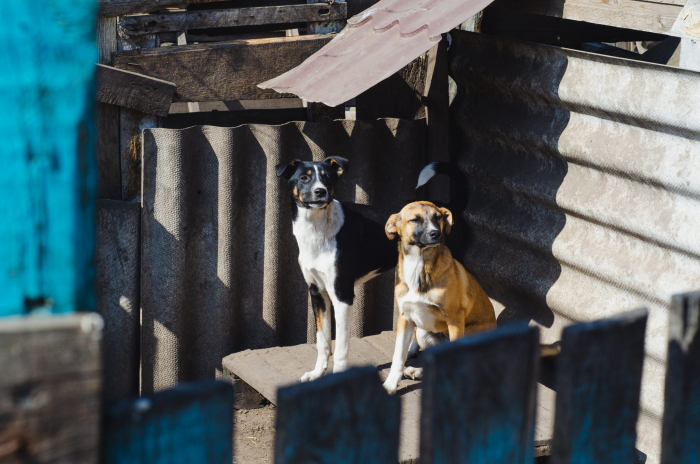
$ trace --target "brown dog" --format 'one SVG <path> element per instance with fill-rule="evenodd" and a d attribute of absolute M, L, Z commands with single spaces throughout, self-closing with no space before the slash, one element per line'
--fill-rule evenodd
<path fill-rule="evenodd" d="M 403 373 L 416 379 L 422 375 L 421 369 L 409 368 L 404 372 L 404 365 L 415 329 L 416 340 L 422 349 L 432 345 L 436 333 L 448 334 L 451 342 L 463 335 L 497 327 L 493 305 L 480 285 L 451 254 L 450 250 L 444 245 L 444 237 L 448 234 L 453 223 L 452 213 L 445 208 L 440 208 L 429 202 L 422 201 L 412 203 L 404 207 L 401 212 L 390 217 L 385 227 L 386 235 L 393 240 L 398 236 L 400 240 L 395 297 L 399 310 L 396 345 L 390 373 L 383 387 L 391 394 L 395 393 Z"/>

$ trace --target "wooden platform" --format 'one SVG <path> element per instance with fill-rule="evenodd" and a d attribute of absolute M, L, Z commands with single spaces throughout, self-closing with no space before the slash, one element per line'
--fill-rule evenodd
<path fill-rule="evenodd" d="M 257 350 L 248 350 L 230 355 L 223 360 L 224 367 L 248 384 L 275 405 L 278 387 L 298 382 L 302 374 L 312 369 L 315 364 L 317 352 L 314 345 L 306 344 L 290 347 L 279 347 Z M 402 399 L 402 412 L 399 457 L 401 463 L 416 462 L 419 454 L 420 381 L 402 379 L 397 393 Z M 395 333 L 387 331 L 381 334 L 362 338 L 351 338 L 349 360 L 352 366 L 371 364 L 377 366 L 382 380 L 388 375 L 395 341 Z M 550 454 L 550 446 L 553 429 L 555 392 L 540 384 L 538 390 L 538 405 L 535 438 L 535 456 L 545 456 Z M 409 360 L 408 365 L 419 365 L 419 360 Z M 328 370 L 332 372 L 332 358 Z"/>

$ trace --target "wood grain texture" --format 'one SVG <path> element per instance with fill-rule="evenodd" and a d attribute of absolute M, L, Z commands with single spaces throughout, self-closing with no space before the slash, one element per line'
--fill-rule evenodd
<path fill-rule="evenodd" d="M 228 464 L 232 463 L 233 411 L 233 388 L 230 383 L 218 381 L 203 381 L 194 383 L 183 383 L 172 389 L 139 398 L 120 401 L 106 411 L 104 425 L 104 452 L 103 461 L 107 464 L 191 463 Z"/>
<path fill-rule="evenodd" d="M 97 85 L 96 99 L 100 102 L 133 109 L 143 113 L 167 117 L 176 87 L 173 83 L 104 65 L 98 64 L 96 73 Z"/>
<path fill-rule="evenodd" d="M 531 0 L 524 2 L 517 0 L 497 0 L 493 5 L 497 7 L 521 12 L 537 14 L 624 28 L 663 34 L 669 33 L 682 8 L 681 6 L 661 3 L 633 0 Z"/>
<path fill-rule="evenodd" d="M 162 119 L 161 128 L 181 129 L 195 125 L 212 125 L 224 127 L 233 127 L 245 124 L 258 124 L 277 125 L 292 121 L 307 121 L 307 108 L 289 108 L 287 109 L 256 109 L 237 111 L 219 111 L 192 113 L 171 114 L 166 118 Z"/>
<path fill-rule="evenodd" d="M 294 97 L 290 94 L 279 94 L 272 90 L 258 89 L 257 84 L 281 74 L 295 67 L 326 44 L 333 38 L 331 34 L 312 36 L 303 36 L 253 40 L 201 45 L 176 46 L 128 51 L 115 53 L 113 62 L 115 67 L 174 82 L 178 90 L 173 101 L 190 101 L 194 102 Z"/>
<path fill-rule="evenodd" d="M 94 463 L 98 461 L 101 393 L 102 382 L 101 375 L 100 343 L 102 320 L 96 314 L 78 314 L 69 316 L 38 318 L 29 317 L 0 320 L 0 399 L 0 441 L 2 452 L 0 459 L 3 463 L 48 463 L 53 462 Z"/>
<path fill-rule="evenodd" d="M 0 13 L 2 20 L 0 60 L 5 71 L 0 83 L 0 100 L 4 104 L 0 120 L 0 158 L 3 166 L 0 178 L 0 316 L 19 314 L 37 309 L 59 313 L 81 310 L 94 310 L 94 205 L 97 183 L 94 147 L 95 141 L 93 74 L 95 59 L 95 9 L 91 0 L 53 0 L 49 2 L 3 2 Z"/>
<path fill-rule="evenodd" d="M 319 21 L 342 20 L 347 17 L 347 5 L 343 3 L 323 4 L 311 5 L 291 5 L 213 10 L 182 11 L 167 13 L 148 15 L 129 16 L 122 19 L 123 29 L 125 33 L 132 35 L 139 35 L 155 33 L 240 26 L 254 26 L 270 24 L 280 24 Z"/>
<path fill-rule="evenodd" d="M 537 384 L 537 371 L 539 363 L 539 328 L 519 324 L 494 331 L 466 337 L 454 342 L 436 346 L 423 353 L 425 364 L 421 424 L 420 463 L 435 464 L 462 462 L 480 462 L 498 464 L 532 463 Z"/>
<path fill-rule="evenodd" d="M 637 310 L 614 317 L 593 322 L 576 324 L 565 328 L 562 334 L 562 352 L 558 362 L 556 411 L 552 455 L 552 459 L 558 464 L 591 464 L 605 462 L 635 462 L 636 425 L 638 414 L 641 378 L 644 355 L 644 339 L 647 317 L 647 310 Z"/>
<path fill-rule="evenodd" d="M 99 0 L 99 11 L 102 16 L 112 17 L 140 13 L 145 13 L 154 11 L 158 11 L 164 8 L 174 6 L 179 6 L 185 4 L 207 3 L 221 0 Z"/>
<path fill-rule="evenodd" d="M 346 23 L 345 18 L 333 20 L 329 18 L 318 21 L 311 21 L 307 23 L 307 30 L 308 34 L 318 34 L 339 33 L 344 28 Z M 323 0 L 307 0 L 307 4 L 315 4 L 324 3 Z M 345 0 L 335 0 L 343 4 L 347 1 Z"/>
<path fill-rule="evenodd" d="M 662 441 L 662 464 L 686 464 L 698 462 L 700 454 L 700 384 L 700 292 L 678 295 L 672 297 L 669 326 L 669 339 Z"/>
<path fill-rule="evenodd" d="M 381 464 L 397 462 L 398 458 L 400 408 L 400 398 L 388 396 L 382 388 L 375 367 L 360 367 L 323 377 L 315 381 L 279 389 L 275 444 L 275 464 L 302 464 L 306 463 L 333 464 L 341 462 L 371 464 Z"/>

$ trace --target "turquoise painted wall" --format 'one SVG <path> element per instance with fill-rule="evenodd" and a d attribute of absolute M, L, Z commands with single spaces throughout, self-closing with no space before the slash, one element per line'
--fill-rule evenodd
<path fill-rule="evenodd" d="M 94 28 L 97 2 L 93 0 L 0 0 L 0 89 L 0 316 L 19 314 L 34 310 L 56 313 L 94 309 L 94 204 L 97 178 L 94 153 L 95 129 L 93 120 L 94 92 L 93 76 L 97 53 Z"/>

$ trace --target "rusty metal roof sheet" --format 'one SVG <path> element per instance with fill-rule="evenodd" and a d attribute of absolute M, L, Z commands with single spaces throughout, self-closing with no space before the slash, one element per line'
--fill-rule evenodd
<path fill-rule="evenodd" d="M 275 78 L 260 84 L 260 88 L 276 90 L 281 93 L 292 93 L 311 102 L 322 102 L 330 106 L 336 106 L 353 98 L 396 72 L 440 41 L 442 34 L 452 29 L 490 4 L 493 0 L 382 0 L 371 8 L 349 19 L 346 27 L 328 44 L 297 67 Z"/>

